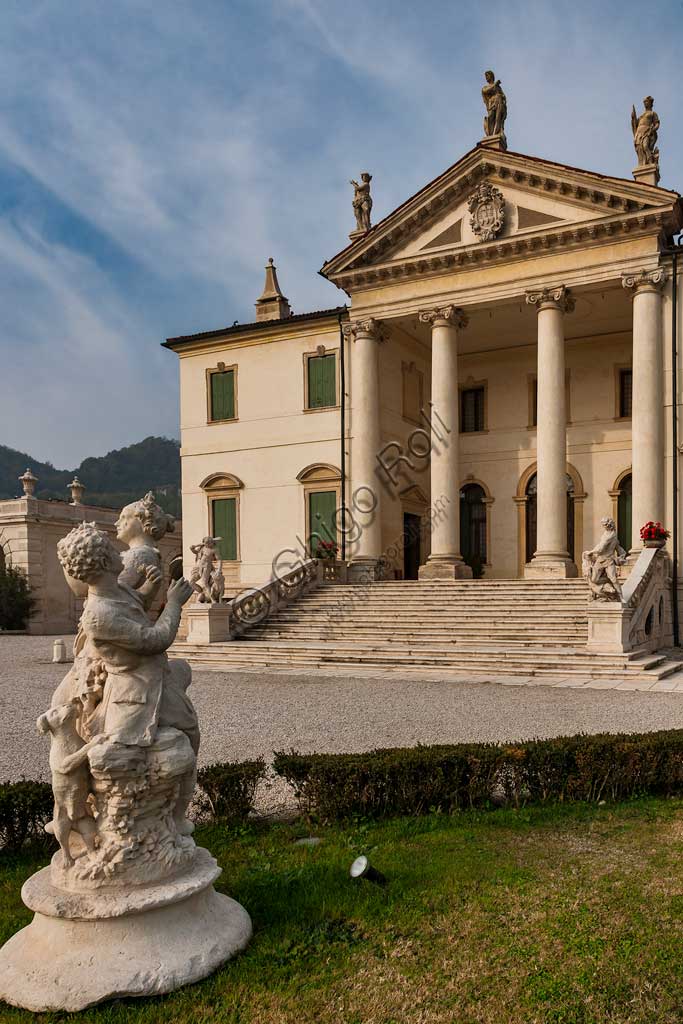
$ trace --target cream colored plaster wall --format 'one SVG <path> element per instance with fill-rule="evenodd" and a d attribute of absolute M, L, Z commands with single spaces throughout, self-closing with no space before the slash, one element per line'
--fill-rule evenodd
<path fill-rule="evenodd" d="M 296 477 L 307 467 L 321 462 L 340 469 L 340 409 L 304 411 L 304 356 L 323 344 L 327 351 L 339 350 L 339 331 L 336 319 L 302 328 L 292 325 L 292 333 L 278 332 L 274 341 L 257 341 L 249 336 L 235 342 L 228 341 L 180 357 L 181 393 L 181 436 L 184 550 L 186 572 L 195 558 L 188 549 L 210 531 L 208 497 L 201 485 L 210 476 L 221 473 L 236 476 L 243 485 L 239 492 L 239 563 L 225 567 L 230 589 L 261 585 L 271 577 L 273 559 L 281 551 L 293 549 L 303 556 L 306 536 L 304 487 Z M 237 421 L 213 424 L 207 423 L 206 372 L 220 361 L 237 367 Z"/>

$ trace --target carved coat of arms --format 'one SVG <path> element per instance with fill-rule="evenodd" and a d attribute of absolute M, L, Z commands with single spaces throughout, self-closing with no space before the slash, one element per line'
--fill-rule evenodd
<path fill-rule="evenodd" d="M 505 200 L 501 192 L 487 182 L 482 182 L 468 200 L 468 207 L 471 215 L 470 224 L 473 231 L 481 241 L 489 241 L 496 237 L 502 229 L 505 215 Z"/>

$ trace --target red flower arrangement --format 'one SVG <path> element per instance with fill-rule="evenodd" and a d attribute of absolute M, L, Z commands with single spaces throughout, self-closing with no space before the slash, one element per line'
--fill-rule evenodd
<path fill-rule="evenodd" d="M 669 538 L 670 532 L 659 522 L 648 521 L 640 530 L 640 536 L 643 541 L 652 540 L 659 540 L 664 541 Z"/>
<path fill-rule="evenodd" d="M 332 560 L 336 559 L 338 551 L 338 545 L 331 541 L 324 541 L 318 540 L 315 555 L 316 558 L 328 559 Z"/>

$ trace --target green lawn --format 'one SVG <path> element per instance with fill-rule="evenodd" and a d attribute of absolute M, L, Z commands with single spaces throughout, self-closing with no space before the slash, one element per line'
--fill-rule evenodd
<path fill-rule="evenodd" d="M 295 847 L 291 840 L 306 833 L 303 825 L 267 827 L 228 834 L 216 827 L 199 829 L 197 839 L 217 856 L 225 871 L 217 886 L 240 901 L 251 913 L 256 933 L 247 952 L 205 981 L 162 999 L 118 1001 L 77 1015 L 35 1015 L 1 1006 L 0 1020 L 10 1022 L 81 1020 L 99 1022 L 227 1022 L 234 1024 L 468 1024 L 476 1022 L 495 1024 L 680 1024 L 683 1014 L 683 800 L 644 800 L 624 805 L 541 808 L 427 817 L 313 830 L 325 841 L 316 848 Z M 31 919 L 19 898 L 20 885 L 47 857 L 0 858 L 1 941 Z M 347 877 L 351 860 L 362 851 L 390 878 L 386 890 Z"/>

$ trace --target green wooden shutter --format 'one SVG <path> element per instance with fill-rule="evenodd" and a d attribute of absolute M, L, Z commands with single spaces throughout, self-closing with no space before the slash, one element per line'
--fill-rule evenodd
<path fill-rule="evenodd" d="M 236 498 L 214 499 L 212 505 L 212 531 L 213 535 L 221 538 L 218 546 L 221 558 L 227 561 L 235 561 L 237 557 L 237 533 Z"/>
<path fill-rule="evenodd" d="M 336 363 L 335 354 L 323 356 L 313 356 L 308 358 L 308 408 L 322 408 L 336 405 Z"/>
<path fill-rule="evenodd" d="M 223 372 L 215 372 L 210 375 L 211 387 L 211 420 L 216 421 L 233 419 L 235 415 L 234 370 L 228 370 Z"/>
<path fill-rule="evenodd" d="M 311 555 L 315 558 L 318 541 L 337 543 L 337 532 L 335 522 L 336 518 L 337 498 L 336 491 L 327 491 L 325 492 L 316 492 L 309 494 L 309 521 L 310 535 L 309 540 Z"/>

